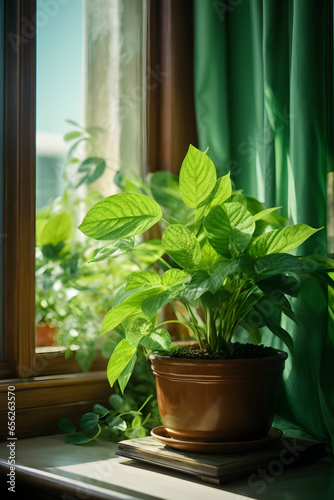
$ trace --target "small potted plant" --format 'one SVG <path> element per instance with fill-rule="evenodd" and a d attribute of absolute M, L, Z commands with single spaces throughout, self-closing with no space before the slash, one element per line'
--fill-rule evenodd
<path fill-rule="evenodd" d="M 101 334 L 107 333 L 122 323 L 127 335 L 116 347 L 109 361 L 107 372 L 111 387 L 117 379 L 123 391 L 135 365 L 138 349 L 150 357 L 157 384 L 158 403 L 164 427 L 170 437 L 181 440 L 221 442 L 263 438 L 268 432 L 274 416 L 280 381 L 287 353 L 260 345 L 261 328 L 265 326 L 283 341 L 292 354 L 293 350 L 292 336 L 280 325 L 281 313 L 296 320 L 287 296 L 297 297 L 301 280 L 311 276 L 331 282 L 326 266 L 316 257 L 303 258 L 288 254 L 319 230 L 300 224 L 267 230 L 278 222 L 277 208 L 263 209 L 261 204 L 238 193 L 233 193 L 229 174 L 217 179 L 215 166 L 207 155 L 191 145 L 180 169 L 179 188 L 185 210 L 170 214 L 167 220 L 163 218 L 161 208 L 155 200 L 143 194 L 121 193 L 104 198 L 90 209 L 79 228 L 87 236 L 109 242 L 101 251 L 106 258 L 117 250 L 124 252 L 135 245 L 135 237 L 159 222 L 164 225 L 161 240 L 166 257 L 157 259 L 160 268 L 155 272 L 140 271 L 134 273 L 116 295 L 113 306 L 103 320 Z M 169 303 L 174 306 L 180 302 L 183 308 L 175 308 L 177 319 L 169 321 L 182 323 L 190 330 L 197 342 L 197 347 L 185 348 L 173 346 L 169 334 L 157 317 L 157 311 Z M 253 344 L 245 344 L 232 341 L 240 328 L 249 333 Z"/>

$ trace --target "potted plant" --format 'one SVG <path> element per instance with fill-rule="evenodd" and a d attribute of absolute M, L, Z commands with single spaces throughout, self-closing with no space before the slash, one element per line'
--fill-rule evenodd
<path fill-rule="evenodd" d="M 280 381 L 287 353 L 259 345 L 261 338 L 261 328 L 265 326 L 293 352 L 293 342 L 290 335 L 280 324 L 281 314 L 296 320 L 288 296 L 297 297 L 302 280 L 312 275 L 319 279 L 330 280 L 328 270 L 319 257 L 303 258 L 288 254 L 319 230 L 304 224 L 291 225 L 270 230 L 270 226 L 280 225 L 282 221 L 275 213 L 279 207 L 264 209 L 257 200 L 245 198 L 241 192 L 233 192 L 229 174 L 217 179 L 215 166 L 209 157 L 191 145 L 180 169 L 179 184 L 180 194 L 185 210 L 170 214 L 166 221 L 158 203 L 146 194 L 121 193 L 104 198 L 89 210 L 79 228 L 86 236 L 109 242 L 101 251 L 105 258 L 114 254 L 116 249 L 125 252 L 136 244 L 135 237 L 159 222 L 165 226 L 160 240 L 167 257 L 156 260 L 159 267 L 155 272 L 140 271 L 134 273 L 116 295 L 112 307 L 103 320 L 101 334 L 107 333 L 122 323 L 127 335 L 116 347 L 109 361 L 107 372 L 111 387 L 117 379 L 123 391 L 134 367 L 138 350 L 142 350 L 150 358 L 157 383 L 157 397 L 164 427 L 170 437 L 183 440 L 220 442 L 263 438 L 267 434 L 273 420 Z M 190 330 L 197 342 L 197 348 L 181 348 L 172 345 L 170 335 L 163 327 L 169 321 L 182 323 Z M 175 308 L 177 319 L 158 323 L 157 311 L 168 304 L 182 303 L 184 313 Z M 241 328 L 249 334 L 253 344 L 231 342 Z"/>

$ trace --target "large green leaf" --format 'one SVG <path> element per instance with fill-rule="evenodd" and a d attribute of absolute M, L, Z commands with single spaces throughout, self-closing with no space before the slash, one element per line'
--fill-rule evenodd
<path fill-rule="evenodd" d="M 199 243 L 195 235 L 187 228 L 180 224 L 175 224 L 167 227 L 162 236 L 162 243 L 166 252 L 176 263 L 185 268 L 193 268 L 200 262 L 201 256 L 201 252 Z"/>
<path fill-rule="evenodd" d="M 141 289 L 132 295 L 115 307 L 108 312 L 104 318 L 101 329 L 101 335 L 106 333 L 112 330 L 117 326 L 124 320 L 130 316 L 137 314 L 141 312 L 141 305 L 144 301 L 146 299 L 160 294 L 164 289 L 162 286 L 155 286 L 150 289 L 146 290 Z"/>
<path fill-rule="evenodd" d="M 134 236 L 143 232 L 150 228 L 160 220 L 162 216 L 161 210 L 158 204 L 152 199 L 145 195 L 132 193 L 120 193 L 108 197 L 100 201 L 89 210 L 79 228 L 85 235 L 100 240 L 117 240 Z"/>
<path fill-rule="evenodd" d="M 111 388 L 115 382 L 131 360 L 134 355 L 136 351 L 136 347 L 130 344 L 127 339 L 123 339 L 116 347 L 109 361 L 107 368 L 107 375 Z"/>
<path fill-rule="evenodd" d="M 207 155 L 191 145 L 190 146 L 181 166 L 179 178 L 181 197 L 186 205 L 192 208 L 196 208 L 209 196 L 216 184 L 216 169 L 211 159 Z"/>
<path fill-rule="evenodd" d="M 255 228 L 255 223 L 250 213 L 239 203 L 233 202 L 218 206 L 212 209 L 204 220 L 204 227 L 208 236 L 209 241 L 212 246 L 219 254 L 227 257 L 236 255 L 246 248 L 250 241 Z"/>
<path fill-rule="evenodd" d="M 285 252 L 290 252 L 299 246 L 307 239 L 321 229 L 316 229 L 304 224 L 297 224 L 274 230 L 266 233 L 254 239 L 250 244 L 248 250 L 250 254 L 256 257 L 262 257 L 271 254 Z"/>
<path fill-rule="evenodd" d="M 67 212 L 62 212 L 52 216 L 44 225 L 39 235 L 39 240 L 38 242 L 40 247 L 47 245 L 51 245 L 55 246 L 59 243 L 64 241 L 71 237 L 72 230 L 72 220 L 70 216 Z"/>
<path fill-rule="evenodd" d="M 149 287 L 162 285 L 161 276 L 154 272 L 150 271 L 140 271 L 134 273 L 131 275 L 125 288 L 125 292 L 139 287 L 145 286 Z"/>

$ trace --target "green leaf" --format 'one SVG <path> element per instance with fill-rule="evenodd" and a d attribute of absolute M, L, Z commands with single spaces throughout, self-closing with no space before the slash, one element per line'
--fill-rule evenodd
<path fill-rule="evenodd" d="M 216 184 L 216 169 L 211 159 L 207 155 L 191 145 L 190 146 L 181 166 L 179 178 L 181 197 L 186 205 L 192 208 L 196 208 L 209 196 Z"/>
<path fill-rule="evenodd" d="M 146 431 L 144 427 L 137 427 L 137 428 L 130 430 L 126 432 L 127 437 L 131 439 L 137 438 L 141 438 L 146 436 Z"/>
<path fill-rule="evenodd" d="M 158 204 L 152 199 L 145 195 L 130 193 L 119 193 L 108 197 L 100 201 L 89 210 L 79 228 L 85 235 L 100 240 L 118 240 L 131 237 L 144 232 L 158 222 L 162 216 L 161 210 Z"/>
<path fill-rule="evenodd" d="M 83 415 L 80 420 L 79 424 L 82 431 L 85 432 L 90 431 L 95 428 L 99 420 L 99 416 L 95 413 L 91 412 L 88 412 Z"/>
<path fill-rule="evenodd" d="M 66 436 L 64 440 L 66 444 L 75 444 L 79 445 L 82 444 L 86 444 L 92 441 L 98 437 L 101 431 L 101 427 L 97 423 L 96 427 L 88 432 L 83 433 L 79 432 Z"/>
<path fill-rule="evenodd" d="M 125 421 L 119 417 L 115 416 L 116 417 L 112 417 L 108 423 L 108 427 L 111 429 L 113 429 L 119 431 L 124 431 L 127 429 L 127 425 Z"/>
<path fill-rule="evenodd" d="M 254 221 L 263 220 L 261 219 L 266 219 L 268 215 L 277 210 L 283 207 L 272 207 L 274 208 L 269 208 L 261 211 L 253 215 L 253 216 Z"/>
<path fill-rule="evenodd" d="M 95 157 L 90 157 L 83 161 L 80 165 L 78 169 L 78 173 L 84 173 L 86 174 L 79 182 L 75 187 L 79 187 L 84 181 L 88 184 L 92 183 L 102 176 L 104 172 L 106 167 L 106 163 L 103 158 Z"/>
<path fill-rule="evenodd" d="M 210 270 L 220 257 L 219 255 L 214 249 L 208 241 L 206 241 L 201 249 L 201 259 L 197 267 L 199 270 L 210 271 Z"/>
<path fill-rule="evenodd" d="M 211 289 L 212 283 L 210 280 L 210 275 L 205 271 L 200 270 L 196 271 L 192 277 L 190 282 L 182 293 L 182 298 L 188 301 L 194 301 L 200 297 L 206 292 Z"/>
<path fill-rule="evenodd" d="M 137 356 L 136 351 L 124 369 L 121 373 L 118 378 L 118 382 L 122 393 L 123 393 L 130 378 L 134 369 L 137 358 Z"/>
<path fill-rule="evenodd" d="M 261 282 L 257 282 L 257 285 L 262 292 L 273 302 L 274 302 L 279 309 L 287 316 L 291 319 L 296 322 L 296 319 L 291 307 L 290 303 L 287 299 L 284 294 L 280 289 L 276 288 L 276 289 L 271 287 L 270 283 L 263 281 L 259 281 Z"/>
<path fill-rule="evenodd" d="M 255 260 L 254 268 L 256 273 L 259 275 L 255 277 L 256 281 L 279 274 L 286 273 L 294 273 L 302 275 L 307 274 L 316 270 L 318 268 L 313 265 L 309 264 L 298 257 L 288 254 L 272 254 L 259 258 Z"/>
<path fill-rule="evenodd" d="M 285 252 L 290 252 L 299 246 L 307 239 L 321 229 L 316 229 L 304 224 L 297 224 L 274 230 L 266 233 L 254 239 L 249 245 L 248 250 L 250 254 L 256 257 L 262 257 L 271 254 Z"/>
<path fill-rule="evenodd" d="M 139 317 L 129 324 L 126 331 L 126 338 L 131 345 L 137 347 L 141 340 L 142 340 L 143 336 L 147 335 L 152 328 L 151 322 L 144 318 Z"/>
<path fill-rule="evenodd" d="M 141 345 L 150 350 L 155 351 L 169 351 L 171 347 L 171 339 L 170 335 L 167 330 L 163 329 L 158 329 L 154 331 L 143 337 L 141 341 Z"/>
<path fill-rule="evenodd" d="M 201 252 L 199 243 L 195 235 L 187 228 L 180 224 L 175 224 L 167 227 L 162 236 L 162 244 L 166 252 L 176 263 L 185 268 L 193 268 L 200 262 L 201 256 Z"/>
<path fill-rule="evenodd" d="M 110 410 L 109 410 L 105 407 L 103 405 L 96 403 L 98 404 L 94 404 L 92 409 L 94 413 L 96 413 L 99 417 L 101 419 L 103 418 L 110 413 Z"/>
<path fill-rule="evenodd" d="M 74 433 L 76 429 L 75 428 L 74 424 L 72 422 L 69 418 L 64 417 L 60 419 L 59 419 L 57 423 L 57 425 L 59 429 L 61 432 L 66 434 L 69 433 Z"/>
<path fill-rule="evenodd" d="M 212 207 L 220 205 L 224 202 L 231 197 L 232 191 L 232 187 L 230 177 L 230 172 L 224 176 L 217 179 L 215 186 L 211 194 L 210 199 L 210 206 Z"/>
<path fill-rule="evenodd" d="M 125 288 L 125 292 L 139 287 L 145 286 L 149 287 L 162 285 L 161 276 L 155 272 L 147 271 L 140 271 L 134 273 L 131 275 Z"/>
<path fill-rule="evenodd" d="M 208 291 L 201 296 L 201 300 L 203 305 L 210 308 L 217 308 L 220 306 L 231 297 L 231 292 L 226 289 L 222 288 L 219 290 L 214 294 Z"/>
<path fill-rule="evenodd" d="M 44 226 L 39 235 L 39 241 L 41 247 L 48 245 L 56 246 L 61 242 L 65 241 L 71 237 L 72 231 L 72 220 L 70 216 L 67 212 L 62 212 L 58 214 L 53 216 L 52 216 Z"/>
<path fill-rule="evenodd" d="M 112 330 L 117 326 L 125 319 L 130 316 L 137 314 L 141 312 L 141 305 L 147 298 L 155 296 L 160 294 L 163 289 L 160 285 L 160 287 L 156 286 L 148 290 L 143 290 L 141 288 L 138 292 L 134 293 L 129 297 L 121 303 L 109 311 L 104 318 L 101 329 L 101 335 L 102 335 Z"/>
<path fill-rule="evenodd" d="M 118 241 L 112 245 L 99 248 L 94 251 L 92 257 L 89 261 L 89 263 L 102 261 L 111 257 L 116 257 L 127 254 L 129 252 L 134 248 L 135 241 L 134 238 L 127 238 Z"/>
<path fill-rule="evenodd" d="M 107 368 L 107 374 L 108 380 L 111 386 L 112 387 L 119 376 L 131 360 L 136 351 L 136 347 L 130 344 L 127 339 L 123 339 L 116 347 L 109 361 Z"/>
<path fill-rule="evenodd" d="M 266 312 L 263 306 L 259 306 L 258 304 L 254 304 L 254 309 L 257 313 L 262 319 L 265 324 L 277 337 L 281 339 L 288 348 L 292 355 L 294 350 L 293 340 L 289 333 L 279 325 L 271 315 L 270 312 Z"/>
<path fill-rule="evenodd" d="M 222 285 L 223 280 L 238 270 L 239 266 L 239 259 L 235 259 L 231 261 L 221 258 L 215 263 L 210 272 L 210 281 L 211 285 L 209 289 L 212 293 L 216 293 Z"/>
<path fill-rule="evenodd" d="M 82 136 L 82 132 L 78 131 L 72 131 L 74 132 L 70 132 L 64 135 L 64 139 L 65 141 L 69 141 L 75 138 Z"/>
<path fill-rule="evenodd" d="M 244 250 L 250 241 L 255 228 L 255 223 L 250 213 L 239 203 L 233 202 L 218 206 L 212 209 L 204 220 L 204 227 L 211 245 L 219 254 L 227 257 L 236 255 Z"/>
<path fill-rule="evenodd" d="M 133 419 L 131 423 L 131 427 L 134 429 L 140 427 L 141 427 L 142 423 L 142 416 L 140 415 L 136 415 L 134 419 Z"/>
<path fill-rule="evenodd" d="M 169 291 L 163 291 L 157 295 L 153 297 L 150 297 L 143 301 L 141 307 L 143 314 L 145 314 L 148 318 L 152 318 L 157 311 L 166 305 L 171 301 L 173 297 L 171 295 Z"/>
<path fill-rule="evenodd" d="M 280 290 L 284 294 L 296 297 L 298 296 L 300 289 L 300 283 L 295 277 L 282 274 L 277 274 L 277 275 L 264 279 L 257 281 L 257 285 L 262 289 L 263 285 L 268 287 L 272 290 Z"/>
<path fill-rule="evenodd" d="M 182 270 L 173 268 L 166 271 L 161 277 L 162 284 L 167 287 L 170 287 L 176 284 L 188 282 L 190 278 L 189 274 Z"/>

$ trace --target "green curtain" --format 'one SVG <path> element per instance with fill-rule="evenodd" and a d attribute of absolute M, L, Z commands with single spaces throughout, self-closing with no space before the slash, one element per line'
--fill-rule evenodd
<path fill-rule="evenodd" d="M 267 206 L 283 206 L 281 214 L 289 219 L 289 223 L 306 223 L 314 227 L 326 226 L 327 199 L 326 194 L 326 175 L 332 169 L 333 123 L 332 77 L 333 45 L 332 2 L 325 0 L 247 0 L 230 2 L 194 0 L 195 46 L 195 106 L 200 149 L 204 150 L 209 146 L 209 153 L 221 175 L 230 169 L 236 188 L 258 198 Z M 334 327 L 328 320 L 327 303 L 327 290 L 310 279 L 305 285 L 299 298 L 294 304 L 299 326 L 289 320 L 284 323 L 295 339 L 295 355 L 287 361 L 276 424 L 282 428 L 321 439 L 330 446 L 334 444 Z M 318 233 L 298 250 L 298 254 L 326 254 L 326 229 Z M 279 341 L 266 334 L 265 341 L 276 347 L 284 348 Z"/>

